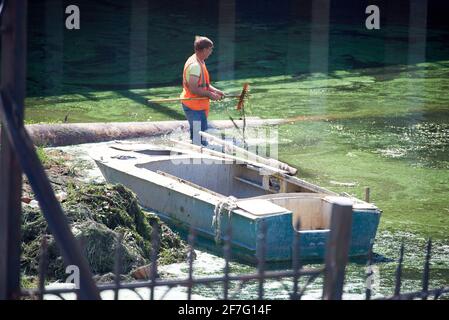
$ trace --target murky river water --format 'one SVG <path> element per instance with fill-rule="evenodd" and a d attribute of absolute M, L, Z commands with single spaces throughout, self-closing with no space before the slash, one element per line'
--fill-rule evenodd
<path fill-rule="evenodd" d="M 434 239 L 431 269 L 431 287 L 447 285 L 449 280 L 449 49 L 443 40 L 448 34 L 447 30 L 435 27 L 413 31 L 401 23 L 392 23 L 375 32 L 366 30 L 363 23 L 336 20 L 331 9 L 331 23 L 325 28 L 328 38 L 314 36 L 317 27 L 310 18 L 295 14 L 290 7 L 289 14 L 267 15 L 263 7 L 252 13 L 246 7 L 237 7 L 234 23 L 225 23 L 217 7 L 210 5 L 215 15 L 199 14 L 194 23 L 190 17 L 191 9 L 136 1 L 127 4 L 117 1 L 79 1 L 82 15 L 81 29 L 76 31 L 62 28 L 64 15 L 54 0 L 31 5 L 29 47 L 26 122 L 69 122 L 136 121 L 185 119 L 179 104 L 148 105 L 146 99 L 179 96 L 182 67 L 191 50 L 191 43 L 195 34 L 205 34 L 215 40 L 215 52 L 207 62 L 214 84 L 227 92 L 235 93 L 240 91 L 244 82 L 249 82 L 251 89 L 248 110 L 251 116 L 266 118 L 291 118 L 296 120 L 279 127 L 279 159 L 299 168 L 299 177 L 338 192 L 347 192 L 362 198 L 365 185 L 371 187 L 371 200 L 384 211 L 374 249 L 378 277 L 375 294 L 391 294 L 394 287 L 394 272 L 401 242 L 405 243 L 404 275 L 403 288 L 407 290 L 419 290 L 426 238 Z M 364 292 L 364 265 L 351 263 L 348 268 L 346 291 L 346 298 L 359 298 Z M 218 273 L 222 262 L 220 257 L 203 252 L 195 265 L 202 274 Z M 212 104 L 211 119 L 228 119 L 227 108 L 233 109 L 233 101 Z M 267 285 L 265 293 L 268 298 L 288 298 L 283 283 L 273 282 Z M 245 286 L 239 298 L 257 297 L 257 284 Z M 166 268 L 167 276 L 179 275 L 186 271 L 187 265 Z M 309 298 L 319 297 L 319 280 L 310 287 Z M 236 263 L 232 265 L 235 272 L 248 272 L 252 267 Z M 197 288 L 196 293 L 213 297 L 208 288 Z"/>

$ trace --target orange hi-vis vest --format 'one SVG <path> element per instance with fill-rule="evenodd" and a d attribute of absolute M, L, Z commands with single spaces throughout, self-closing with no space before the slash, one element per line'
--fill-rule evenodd
<path fill-rule="evenodd" d="M 210 84 L 210 80 L 208 71 L 206 67 L 205 63 L 200 63 L 197 59 L 194 53 L 186 62 L 184 67 L 183 74 L 183 90 L 180 96 L 182 98 L 190 98 L 201 97 L 189 91 L 188 82 L 189 79 L 186 79 L 186 75 L 188 67 L 192 64 L 196 62 L 200 65 L 201 70 L 200 77 L 198 81 L 198 86 L 204 88 L 208 89 Z M 210 107 L 210 102 L 209 98 L 205 97 L 205 99 L 197 100 L 182 100 L 182 103 L 189 108 L 193 110 L 205 110 L 207 117 Z"/>

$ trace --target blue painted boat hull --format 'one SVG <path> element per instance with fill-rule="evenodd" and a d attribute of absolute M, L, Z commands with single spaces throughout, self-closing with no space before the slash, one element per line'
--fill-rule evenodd
<path fill-rule="evenodd" d="M 223 240 L 226 236 L 226 230 L 231 224 L 232 234 L 232 258 L 256 264 L 263 251 L 265 262 L 282 262 L 291 261 L 294 256 L 293 252 L 296 233 L 299 244 L 298 250 L 301 261 L 319 261 L 324 259 L 330 229 L 318 230 L 304 230 L 297 232 L 292 228 L 291 213 L 286 213 L 285 215 L 268 218 L 262 218 L 250 221 L 234 214 L 230 220 L 226 217 L 222 219 L 221 241 L 217 245 L 215 238 L 214 229 L 206 226 L 194 228 L 198 236 L 208 241 L 205 246 L 221 254 L 223 250 Z M 380 213 L 367 211 L 353 211 L 353 219 L 349 257 L 354 258 L 367 256 L 375 238 L 380 219 Z M 188 231 L 192 226 L 182 222 L 174 220 L 165 214 L 158 214 L 163 221 Z M 266 231 L 264 239 L 256 235 L 262 235 L 264 227 Z"/>
<path fill-rule="evenodd" d="M 327 240 L 329 236 L 329 228 L 315 228 L 297 231 L 293 228 L 294 218 L 294 213 L 283 206 L 277 206 L 278 210 L 271 213 L 261 214 L 243 210 L 242 207 L 234 208 L 230 214 L 226 213 L 220 215 L 220 228 L 213 224 L 214 214 L 218 205 L 225 197 L 209 192 L 203 188 L 188 185 L 149 169 L 147 164 L 142 165 L 138 163 L 139 155 L 130 158 L 136 158 L 135 162 L 124 166 L 119 157 L 109 157 L 110 161 L 95 160 L 107 181 L 113 183 L 121 183 L 135 192 L 141 205 L 156 212 L 163 220 L 186 230 L 194 229 L 198 236 L 212 243 L 217 238 L 223 241 L 230 226 L 232 233 L 232 257 L 250 262 L 256 262 L 262 254 L 266 262 L 283 262 L 291 260 L 293 256 L 294 245 L 295 235 L 299 235 L 299 256 L 301 260 L 312 260 L 324 258 Z M 369 252 L 376 235 L 381 213 L 374 205 L 359 202 L 359 206 L 354 206 L 352 220 L 351 241 L 349 255 L 353 257 L 366 256 Z M 270 194 L 246 199 L 258 199 L 258 203 L 263 205 L 270 204 Z M 320 192 L 324 190 L 309 184 L 301 184 L 302 188 L 311 186 Z M 166 163 L 160 161 L 160 168 L 170 169 Z M 215 250 L 222 251 L 222 245 L 215 245 Z M 304 199 L 308 199 L 309 194 L 305 193 Z M 322 200 L 315 194 L 314 199 Z M 331 195 L 335 197 L 335 193 L 327 192 Z M 289 192 L 285 193 L 286 197 L 290 196 Z M 243 191 L 248 194 L 249 189 Z M 287 177 L 291 180 L 297 178 Z"/>

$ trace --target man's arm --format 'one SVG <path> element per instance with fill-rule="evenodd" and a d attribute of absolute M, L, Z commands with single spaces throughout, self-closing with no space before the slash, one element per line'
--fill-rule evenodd
<path fill-rule="evenodd" d="M 221 95 L 212 90 L 208 90 L 204 88 L 199 87 L 198 85 L 199 77 L 195 75 L 190 75 L 189 77 L 188 84 L 189 90 L 196 95 L 201 96 L 207 97 L 213 100 L 219 100 L 221 97 Z M 211 87 L 210 85 L 209 88 Z"/>
<path fill-rule="evenodd" d="M 214 92 L 219 95 L 221 96 L 219 97 L 223 97 L 225 96 L 224 92 L 223 92 L 220 90 L 216 88 L 211 85 L 209 85 L 209 89 L 213 92 Z"/>

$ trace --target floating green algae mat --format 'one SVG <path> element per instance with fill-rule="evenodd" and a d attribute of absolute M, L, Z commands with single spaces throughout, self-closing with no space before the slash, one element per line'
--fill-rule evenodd
<path fill-rule="evenodd" d="M 446 110 L 449 103 L 449 96 L 445 93 L 449 87 L 449 61 L 440 61 L 436 63 L 424 63 L 413 66 L 393 66 L 381 68 L 371 68 L 347 71 L 335 71 L 327 76 L 323 74 L 310 74 L 299 77 L 285 76 L 246 78 L 235 81 L 220 81 L 215 84 L 226 92 L 237 93 L 241 91 L 243 83 L 249 82 L 251 91 L 250 102 L 253 115 L 265 118 L 286 118 L 304 115 L 318 115 L 324 118 L 335 119 L 387 116 L 397 117 L 412 112 L 430 112 Z M 137 121 L 147 121 L 185 119 L 179 103 L 149 104 L 148 99 L 179 97 L 181 86 L 146 88 L 145 89 L 107 90 L 93 90 L 86 87 L 73 88 L 77 93 L 53 96 L 27 97 L 26 119 L 27 123 L 44 122 L 66 122 Z M 233 109 L 235 101 L 228 100 L 221 102 L 214 102 L 212 106 L 211 119 L 227 119 L 226 108 Z M 389 74 L 390 78 L 382 79 L 382 75 Z"/>
<path fill-rule="evenodd" d="M 281 145 L 279 153 L 282 159 L 299 168 L 299 176 L 335 191 L 353 194 L 360 198 L 364 198 L 364 188 L 368 185 L 371 189 L 371 200 L 383 210 L 380 229 L 405 230 L 425 236 L 447 240 L 449 229 L 449 207 L 447 202 L 449 181 L 449 160 L 448 156 L 449 144 L 449 126 L 445 124 L 434 127 L 441 139 L 437 142 L 435 137 L 430 138 L 437 145 L 432 145 L 425 136 L 425 132 L 411 130 L 410 138 L 403 126 L 390 126 L 391 122 L 385 121 L 379 126 L 383 129 L 374 128 L 373 119 L 352 121 L 333 121 L 322 125 L 319 137 L 314 136 L 314 131 L 318 129 L 316 125 L 311 123 L 303 123 L 281 128 L 289 133 L 279 136 L 288 136 Z M 406 138 L 409 144 L 401 140 Z"/>
<path fill-rule="evenodd" d="M 363 187 L 368 186 L 372 188 L 372 199 L 384 212 L 381 222 L 381 229 L 412 230 L 420 234 L 440 238 L 446 238 L 449 221 L 449 206 L 446 199 L 449 194 L 449 108 L 449 97 L 446 92 L 449 87 L 449 60 L 408 66 L 397 66 L 333 72 L 328 76 L 321 74 L 310 74 L 299 77 L 283 76 L 244 79 L 218 82 L 217 86 L 229 92 L 239 92 L 244 82 L 250 82 L 250 115 L 265 118 L 292 118 L 306 116 L 302 120 L 279 127 L 279 159 L 299 167 L 299 176 L 335 191 L 347 192 L 363 198 Z M 171 120 L 184 118 L 178 102 L 158 105 L 145 103 L 147 99 L 178 96 L 180 87 L 174 86 L 157 88 L 94 92 L 57 96 L 27 98 L 26 118 L 28 122 L 58 122 L 67 115 L 68 122 Z M 234 100 L 212 103 L 211 119 L 228 119 L 226 108 L 235 116 Z M 355 184 L 355 187 L 341 187 L 338 182 Z"/>

